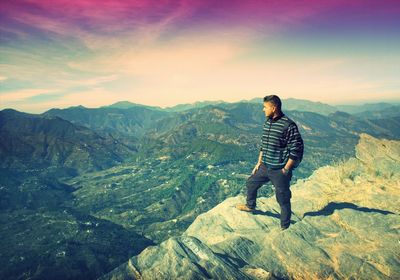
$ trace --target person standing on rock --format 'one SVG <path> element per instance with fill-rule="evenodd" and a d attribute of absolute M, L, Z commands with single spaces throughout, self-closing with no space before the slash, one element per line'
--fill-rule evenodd
<path fill-rule="evenodd" d="M 264 106 L 263 110 L 267 119 L 264 124 L 260 151 L 258 161 L 246 183 L 247 191 L 247 195 L 246 204 L 240 204 L 235 207 L 242 211 L 251 212 L 255 212 L 257 193 L 258 189 L 264 184 L 271 181 L 275 188 L 276 199 L 280 206 L 281 210 L 280 221 L 281 229 L 284 230 L 290 226 L 291 210 L 291 198 L 290 183 L 293 169 L 297 167 L 302 160 L 304 148 L 303 140 L 294 121 L 288 118 L 281 110 L 282 103 L 279 97 L 275 95 L 264 96 Z"/>

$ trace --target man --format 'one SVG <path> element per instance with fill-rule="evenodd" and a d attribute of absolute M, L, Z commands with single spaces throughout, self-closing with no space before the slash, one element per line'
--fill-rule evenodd
<path fill-rule="evenodd" d="M 284 230 L 290 226 L 291 210 L 291 205 L 290 201 L 291 197 L 290 184 L 293 169 L 298 166 L 302 159 L 304 146 L 303 141 L 296 124 L 283 113 L 281 109 L 282 104 L 280 98 L 275 95 L 264 96 L 264 106 L 263 110 L 267 119 L 264 124 L 260 152 L 258 161 L 246 183 L 247 191 L 246 205 L 237 205 L 236 208 L 242 211 L 253 212 L 256 206 L 257 190 L 264 184 L 271 181 L 275 188 L 275 195 L 281 209 L 280 221 L 281 229 Z"/>

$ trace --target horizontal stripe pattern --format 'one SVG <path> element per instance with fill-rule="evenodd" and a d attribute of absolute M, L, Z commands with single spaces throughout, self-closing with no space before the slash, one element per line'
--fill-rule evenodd
<path fill-rule="evenodd" d="M 264 124 L 263 129 L 263 133 L 261 139 L 261 146 L 259 150 L 263 152 L 262 161 L 267 167 L 274 169 L 280 169 L 284 167 L 289 159 L 290 158 L 296 161 L 296 166 L 299 164 L 303 157 L 304 145 L 296 123 L 283 114 L 280 118 L 273 120 L 268 118 Z"/>

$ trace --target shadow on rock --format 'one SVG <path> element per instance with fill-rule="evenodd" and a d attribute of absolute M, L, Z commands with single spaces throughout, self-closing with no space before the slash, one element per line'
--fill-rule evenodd
<path fill-rule="evenodd" d="M 259 210 L 255 210 L 253 213 L 253 215 L 260 215 L 269 216 L 274 218 L 278 218 L 278 219 L 280 218 L 280 214 L 279 213 L 275 213 L 268 211 L 264 211 L 266 212 Z"/>
<path fill-rule="evenodd" d="M 275 212 L 275 213 L 268 211 L 255 210 L 253 213 L 253 215 L 261 215 L 268 216 L 274 218 L 280 219 L 280 214 Z M 296 223 L 295 221 L 291 220 L 290 219 L 290 224 L 292 225 Z M 293 215 L 294 215 L 293 211 L 292 214 Z"/>
<path fill-rule="evenodd" d="M 327 216 L 333 214 L 334 210 L 338 210 L 347 208 L 369 213 L 373 212 L 374 213 L 378 213 L 386 215 L 391 214 L 396 214 L 394 213 L 389 211 L 378 209 L 364 207 L 360 207 L 355 204 L 351 203 L 341 202 L 343 203 L 330 202 L 329 204 L 319 211 L 309 212 L 304 213 L 303 217 L 308 216 Z"/>

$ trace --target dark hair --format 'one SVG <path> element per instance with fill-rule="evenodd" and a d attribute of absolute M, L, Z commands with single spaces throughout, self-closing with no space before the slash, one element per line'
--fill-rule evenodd
<path fill-rule="evenodd" d="M 280 98 L 278 96 L 274 95 L 267 95 L 269 96 L 265 96 L 263 100 L 265 102 L 270 102 L 278 108 L 278 110 L 281 110 L 282 103 Z"/>

